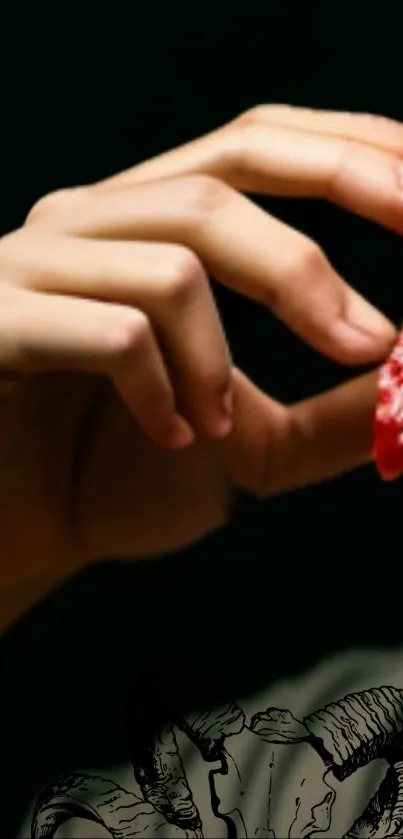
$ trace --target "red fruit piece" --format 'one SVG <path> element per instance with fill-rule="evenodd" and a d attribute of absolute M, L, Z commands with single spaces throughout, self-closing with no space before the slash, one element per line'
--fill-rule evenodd
<path fill-rule="evenodd" d="M 374 418 L 374 459 L 380 475 L 384 480 L 392 480 L 400 476 L 403 472 L 403 332 L 399 337 L 389 357 L 380 370 L 378 384 L 378 395 Z"/>

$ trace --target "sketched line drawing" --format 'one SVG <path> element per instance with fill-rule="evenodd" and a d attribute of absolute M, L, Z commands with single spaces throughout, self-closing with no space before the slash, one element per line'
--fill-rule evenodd
<path fill-rule="evenodd" d="M 164 835 L 181 839 L 203 839 L 203 821 L 211 816 L 219 821 L 229 839 L 308 837 L 331 830 L 335 800 L 343 794 L 346 782 L 372 761 L 382 759 L 385 763 L 385 773 L 380 785 L 359 816 L 345 833 L 343 839 L 403 838 L 403 690 L 389 685 L 349 694 L 299 720 L 286 708 L 269 707 L 253 715 L 248 723 L 241 707 L 233 702 L 212 711 L 205 710 L 185 715 L 173 725 L 139 739 L 128 740 L 134 779 L 141 792 L 141 796 L 103 778 L 83 774 L 69 775 L 49 786 L 38 796 L 31 824 L 31 839 L 53 839 L 59 826 L 73 816 L 102 824 L 115 839 Z M 191 742 L 207 775 L 210 794 L 209 813 L 200 811 L 185 760 L 178 745 L 179 733 Z M 243 744 L 250 751 L 259 742 L 264 751 L 266 786 L 262 792 L 256 786 L 256 775 L 250 772 L 250 759 L 241 761 Z M 273 790 L 287 787 L 282 773 L 284 766 L 297 766 L 297 754 L 299 763 L 294 775 L 297 792 L 278 802 Z M 312 761 L 304 763 L 305 756 L 314 758 L 316 770 L 311 772 Z M 256 813 L 251 805 L 256 800 Z"/>

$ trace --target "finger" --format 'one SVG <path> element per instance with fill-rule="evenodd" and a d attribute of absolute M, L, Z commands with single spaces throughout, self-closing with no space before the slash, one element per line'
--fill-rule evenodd
<path fill-rule="evenodd" d="M 100 191 L 126 187 L 147 181 L 204 173 L 219 178 L 235 189 L 253 193 L 326 199 L 332 202 L 399 233 L 403 233 L 403 176 L 401 160 L 403 149 L 403 127 L 392 121 L 362 116 L 317 113 L 297 115 L 291 110 L 287 120 L 284 109 L 283 123 L 277 122 L 275 116 L 264 119 L 247 113 L 244 118 L 193 142 L 154 158 L 97 185 L 96 189 Z"/>
<path fill-rule="evenodd" d="M 0 369 L 15 372 L 40 372 L 65 370 L 104 374 L 110 377 L 141 428 L 157 443 L 175 448 L 189 444 L 194 439 L 189 425 L 175 410 L 174 394 L 160 353 L 146 316 L 141 312 L 122 306 L 22 291 L 14 292 L 3 305 L 0 317 Z"/>
<path fill-rule="evenodd" d="M 403 125 L 395 120 L 384 116 L 355 112 L 331 111 L 327 110 L 299 107 L 283 104 L 263 104 L 248 110 L 235 119 L 232 124 L 276 125 L 302 131 L 342 138 L 371 146 L 400 155 L 403 151 Z"/>
<path fill-rule="evenodd" d="M 12 280 L 19 285 L 33 290 L 91 298 L 131 306 L 145 313 L 151 322 L 165 357 L 181 409 L 194 425 L 209 434 L 220 437 L 228 433 L 231 426 L 231 366 L 228 348 L 207 278 L 200 262 L 190 250 L 178 245 L 143 242 L 107 242 L 26 234 L 22 245 L 20 235 L 7 241 L 7 263 L 12 265 Z"/>
<path fill-rule="evenodd" d="M 376 400 L 378 373 L 374 372 L 350 381 L 338 387 L 295 405 L 289 411 L 289 437 L 286 457 L 283 464 L 279 463 L 277 477 L 273 474 L 277 487 L 274 491 L 278 492 L 286 488 L 292 488 L 318 482 L 335 476 L 372 461 L 373 414 Z M 271 491 L 270 463 L 268 460 L 267 489 Z"/>
<path fill-rule="evenodd" d="M 49 222 L 71 234 L 101 238 L 128 239 L 133 238 L 174 242 L 184 245 L 195 251 L 214 276 L 238 291 L 270 307 L 275 314 L 309 344 L 338 362 L 360 364 L 380 359 L 387 353 L 395 337 L 395 331 L 388 321 L 343 281 L 332 268 L 325 256 L 311 240 L 264 212 L 245 197 L 214 179 L 198 176 L 190 178 L 145 184 L 132 189 L 101 193 L 82 192 L 73 206 L 68 203 L 53 213 Z"/>
<path fill-rule="evenodd" d="M 372 421 L 377 389 L 377 373 L 370 373 L 320 395 L 297 404 L 289 408 L 266 396 L 237 370 L 234 375 L 235 385 L 235 411 L 236 421 L 229 439 L 215 447 L 216 454 L 222 458 L 236 485 L 248 489 L 257 495 L 265 497 L 328 479 L 371 461 Z"/>

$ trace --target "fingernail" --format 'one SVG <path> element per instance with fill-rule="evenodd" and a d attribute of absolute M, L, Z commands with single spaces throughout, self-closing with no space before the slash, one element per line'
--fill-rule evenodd
<path fill-rule="evenodd" d="M 233 393 L 232 388 L 228 388 L 223 394 L 221 400 L 221 414 L 215 419 L 213 433 L 215 437 L 220 438 L 226 437 L 232 429 L 233 423 Z"/>
<path fill-rule="evenodd" d="M 352 356 L 357 356 L 357 362 L 369 362 L 378 360 L 387 353 L 394 340 L 395 334 L 392 326 L 385 320 L 381 329 L 371 331 L 356 324 L 352 324 L 344 320 L 339 319 L 335 325 L 336 327 L 338 340 L 342 343 Z"/>
<path fill-rule="evenodd" d="M 357 293 L 350 296 L 346 316 L 346 320 L 349 325 L 365 335 L 374 342 L 383 343 L 387 343 L 393 337 L 394 329 L 392 325 L 386 317 L 382 314 L 370 303 L 362 298 Z"/>
<path fill-rule="evenodd" d="M 224 394 L 222 399 L 223 411 L 225 415 L 232 419 L 233 411 L 233 392 L 232 388 L 228 388 Z"/>
<path fill-rule="evenodd" d="M 167 447 L 174 449 L 185 448 L 194 442 L 195 436 L 194 432 L 188 422 L 178 414 L 175 414 L 170 422 L 168 427 L 164 429 L 164 442 Z"/>

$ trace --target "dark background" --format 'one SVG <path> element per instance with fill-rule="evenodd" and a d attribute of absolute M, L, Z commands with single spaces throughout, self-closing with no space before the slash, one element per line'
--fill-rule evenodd
<path fill-rule="evenodd" d="M 125 752 L 127 690 L 134 684 L 135 703 L 149 703 L 151 683 L 155 714 L 169 712 L 170 696 L 183 703 L 196 692 L 207 702 L 230 698 L 257 687 L 279 673 L 294 672 L 323 654 L 346 644 L 401 643 L 400 550 L 399 530 L 403 503 L 402 484 L 381 485 L 371 467 L 321 488 L 312 489 L 253 508 L 230 528 L 185 554 L 142 565 L 101 567 L 74 581 L 12 630 L 0 646 L 1 719 L 10 748 L 3 761 L 6 777 L 3 785 L 12 821 L 19 818 L 40 784 L 66 770 L 121 759 Z M 4 15 L 0 150 L 2 232 L 18 226 L 34 201 L 49 190 L 95 180 L 204 133 L 254 105 L 269 102 L 378 113 L 403 120 L 400 49 L 391 43 L 398 25 L 392 6 L 387 4 L 370 19 L 367 4 L 355 4 L 355 22 L 334 4 L 289 3 L 249 5 L 245 12 L 190 5 L 181 9 L 128 6 L 131 17 L 90 21 L 89 30 L 81 20 L 58 9 L 58 17 L 7 22 Z M 403 313 L 403 244 L 398 237 L 337 209 L 317 203 L 264 200 L 261 205 L 318 240 L 342 275 L 398 323 Z M 310 352 L 258 307 L 220 290 L 217 296 L 237 363 L 263 387 L 286 402 L 314 393 L 351 375 Z"/>

